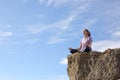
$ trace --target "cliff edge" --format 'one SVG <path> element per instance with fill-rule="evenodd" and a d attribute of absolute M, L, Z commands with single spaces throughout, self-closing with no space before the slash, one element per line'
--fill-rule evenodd
<path fill-rule="evenodd" d="M 88 52 L 79 52 L 69 55 L 68 55 L 67 59 L 68 57 L 68 66 L 67 70 L 68 74 L 70 80 L 120 80 L 120 48 L 116 48 L 118 49 L 109 49 L 103 52 L 95 52 L 97 51 L 86 53 Z"/>

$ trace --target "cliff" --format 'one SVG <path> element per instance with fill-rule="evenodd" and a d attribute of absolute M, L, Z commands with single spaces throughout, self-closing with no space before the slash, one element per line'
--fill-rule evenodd
<path fill-rule="evenodd" d="M 74 54 L 68 55 L 68 67 L 67 69 L 68 75 L 70 79 L 71 80 L 120 80 L 120 49 L 109 49 L 103 52 L 89 52 L 91 53 L 83 52 L 78 52 Z"/>

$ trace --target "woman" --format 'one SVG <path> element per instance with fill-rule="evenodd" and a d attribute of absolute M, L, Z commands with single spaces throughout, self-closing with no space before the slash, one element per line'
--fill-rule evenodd
<path fill-rule="evenodd" d="M 86 28 L 83 32 L 84 36 L 80 43 L 80 47 L 76 49 L 70 48 L 69 49 L 71 53 L 74 53 L 79 51 L 86 52 L 91 52 L 92 50 L 91 45 L 92 47 L 92 39 L 90 31 L 87 29 Z"/>

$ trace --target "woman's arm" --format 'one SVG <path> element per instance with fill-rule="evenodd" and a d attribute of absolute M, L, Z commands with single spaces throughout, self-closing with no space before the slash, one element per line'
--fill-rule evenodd
<path fill-rule="evenodd" d="M 87 46 L 91 47 L 92 43 L 90 42 L 88 43 L 87 41 L 86 46 Z"/>
<path fill-rule="evenodd" d="M 92 42 L 87 42 L 86 45 L 87 46 L 91 47 L 92 46 Z"/>
<path fill-rule="evenodd" d="M 82 44 L 80 42 L 80 47 L 76 49 L 78 50 L 81 50 L 82 46 Z"/>
<path fill-rule="evenodd" d="M 91 41 L 88 45 L 90 48 L 92 46 L 92 42 Z"/>
<path fill-rule="evenodd" d="M 90 36 L 90 39 L 86 42 L 86 46 L 87 46 L 91 47 L 92 45 L 92 38 Z"/>

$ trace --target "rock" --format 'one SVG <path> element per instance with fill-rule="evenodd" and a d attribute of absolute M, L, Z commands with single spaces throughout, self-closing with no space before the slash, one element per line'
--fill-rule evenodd
<path fill-rule="evenodd" d="M 79 52 L 69 55 L 68 55 L 67 59 L 68 57 L 68 67 L 67 69 L 68 75 L 70 79 L 71 80 L 120 80 L 120 50 L 119 48 L 117 49 L 109 49 L 103 52 L 96 52 L 98 51 L 90 52 Z"/>

